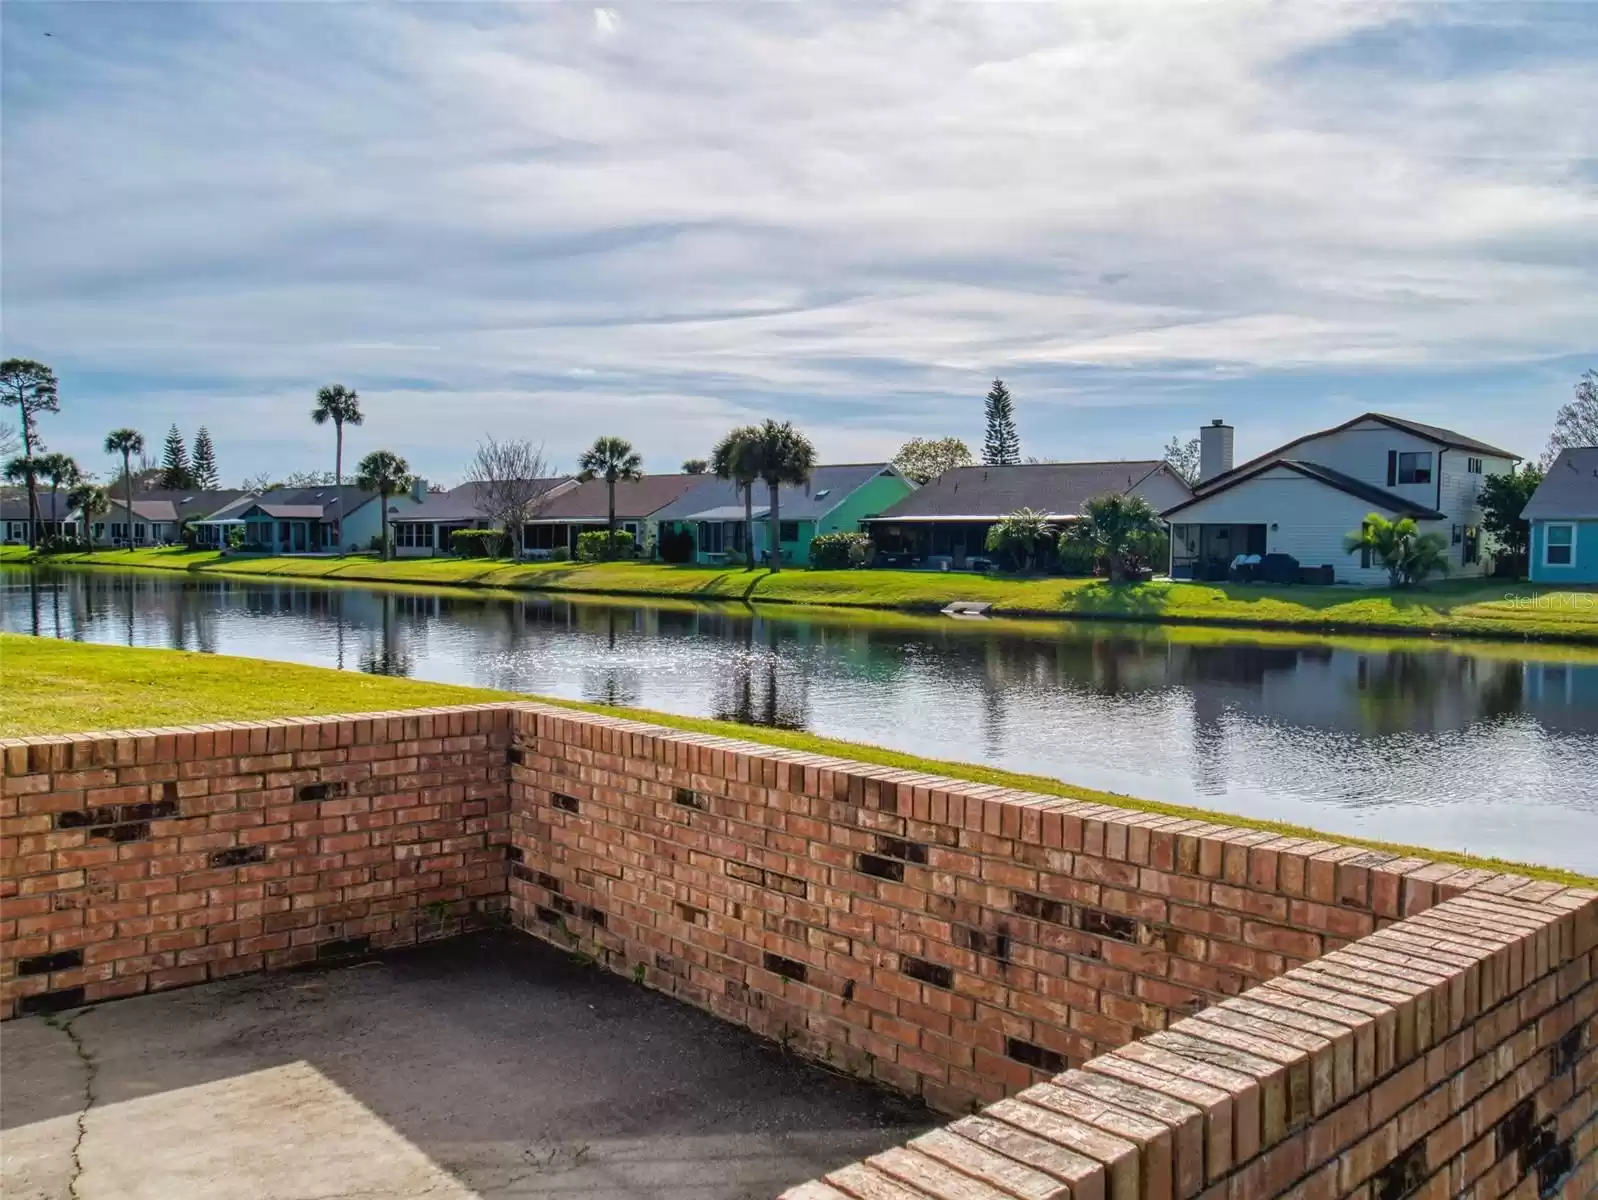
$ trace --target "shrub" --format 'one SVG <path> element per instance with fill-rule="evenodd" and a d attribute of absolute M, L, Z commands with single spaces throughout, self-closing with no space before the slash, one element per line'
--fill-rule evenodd
<path fill-rule="evenodd" d="M 87 541 L 74 535 L 48 534 L 39 540 L 37 552 L 44 555 L 84 552 L 91 548 Z"/>
<path fill-rule="evenodd" d="M 1079 537 L 1072 537 L 1067 531 L 1062 533 L 1058 541 L 1057 552 L 1058 568 L 1062 574 L 1069 576 L 1090 576 L 1098 573 L 1100 566 L 1100 555 L 1096 545 Z"/>
<path fill-rule="evenodd" d="M 507 548 L 507 539 L 502 531 L 490 529 L 462 529 L 452 531 L 450 535 L 450 552 L 457 557 L 468 558 L 497 558 L 505 555 Z"/>
<path fill-rule="evenodd" d="M 545 558 L 545 561 L 554 562 L 566 562 L 571 560 L 571 554 L 569 548 L 564 546 L 552 548 Z"/>
<path fill-rule="evenodd" d="M 621 530 L 616 530 L 613 541 L 609 531 L 597 530 L 581 533 L 578 538 L 576 556 L 578 561 L 593 562 L 633 558 L 635 554 L 635 538 L 631 533 Z"/>
<path fill-rule="evenodd" d="M 665 563 L 687 563 L 693 560 L 695 549 L 695 540 L 693 535 L 687 528 L 662 530 L 659 536 L 659 556 Z"/>
<path fill-rule="evenodd" d="M 1045 513 L 1023 508 L 1007 515 L 989 529 L 985 541 L 985 550 L 1000 557 L 1003 564 L 1011 569 L 1030 570 L 1035 566 L 1042 566 L 1054 541 L 1054 530 Z"/>
<path fill-rule="evenodd" d="M 225 548 L 232 550 L 242 549 L 245 543 L 245 531 L 243 527 L 238 525 L 228 526 L 225 536 Z"/>
<path fill-rule="evenodd" d="M 825 570 L 850 569 L 865 566 L 870 563 L 874 550 L 873 544 L 868 536 L 861 533 L 838 532 L 819 535 L 812 539 L 810 547 L 810 569 Z"/>

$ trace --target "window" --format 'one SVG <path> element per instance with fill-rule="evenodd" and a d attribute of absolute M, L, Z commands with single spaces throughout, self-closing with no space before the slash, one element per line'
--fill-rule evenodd
<path fill-rule="evenodd" d="M 403 522 L 393 524 L 396 548 L 433 548 L 433 524 L 424 522 Z"/>
<path fill-rule="evenodd" d="M 104 522 L 95 522 L 93 525 L 93 539 L 97 541 L 104 540 L 106 526 Z"/>
<path fill-rule="evenodd" d="M 127 522 L 113 522 L 110 527 L 111 533 L 111 538 L 114 542 L 119 541 L 126 541 L 129 535 Z"/>
<path fill-rule="evenodd" d="M 1544 566 L 1570 566 L 1574 563 L 1575 527 L 1572 523 L 1549 523 L 1544 526 Z"/>
<path fill-rule="evenodd" d="M 1467 473 L 1481 475 L 1483 471 L 1483 460 L 1479 457 L 1467 457 Z"/>
<path fill-rule="evenodd" d="M 1371 568 L 1372 563 L 1372 547 L 1367 543 L 1361 546 L 1360 551 L 1360 568 L 1365 569 Z M 1362 522 L 1362 532 L 1368 532 L 1370 527 L 1369 522 Z"/>
<path fill-rule="evenodd" d="M 779 521 L 779 542 L 797 542 L 799 538 L 799 521 Z"/>
<path fill-rule="evenodd" d="M 1397 455 L 1397 484 L 1426 484 L 1432 481 L 1432 452 L 1402 452 Z"/>
<path fill-rule="evenodd" d="M 701 552 L 709 554 L 717 554 L 725 552 L 725 524 L 721 522 L 699 522 L 698 527 L 699 533 L 698 544 Z"/>

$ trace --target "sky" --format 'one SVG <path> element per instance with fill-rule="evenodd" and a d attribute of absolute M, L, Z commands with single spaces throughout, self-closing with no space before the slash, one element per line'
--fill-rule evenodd
<path fill-rule="evenodd" d="M 335 381 L 357 389 L 367 416 L 345 458 L 388 447 L 430 479 L 454 483 L 483 435 L 531 438 L 560 469 L 599 434 L 629 437 L 652 470 L 674 470 L 733 426 L 769 417 L 795 421 L 827 462 L 885 459 L 909 436 L 982 438 L 982 396 L 996 375 L 1013 391 L 1024 454 L 1059 460 L 1150 457 L 1216 416 L 1235 424 L 1238 459 L 1371 409 L 1444 424 L 1535 459 L 1577 378 L 1598 356 L 1598 3 L 1200 3 L 694 4 L 6 3 L 0 23 L 0 351 L 51 363 L 61 379 L 61 414 L 43 419 L 46 443 L 109 475 L 103 433 L 132 424 L 156 447 L 170 424 L 210 427 L 227 484 L 261 472 L 332 469 L 332 434 L 308 419 L 316 388 Z"/>

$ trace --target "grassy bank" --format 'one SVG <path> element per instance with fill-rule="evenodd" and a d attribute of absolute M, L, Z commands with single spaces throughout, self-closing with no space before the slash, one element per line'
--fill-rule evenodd
<path fill-rule="evenodd" d="M 783 572 L 643 563 L 516 563 L 500 560 L 411 559 L 385 563 L 373 558 L 225 558 L 218 553 L 177 550 L 96 551 L 37 560 L 57 564 L 392 584 L 683 598 L 932 611 L 954 600 L 989 602 L 997 615 L 1065 617 L 1335 631 L 1506 638 L 1598 643 L 1598 589 L 1571 590 L 1484 580 L 1444 581 L 1414 592 L 1363 591 L 1349 588 L 1170 583 L 1115 585 L 1092 579 L 1025 578 L 892 570 Z M 0 562 L 31 562 L 26 549 L 12 547 L 0 552 Z"/>
<path fill-rule="evenodd" d="M 526 695 L 398 679 L 251 659 L 93 645 L 0 633 L 0 736 L 18 736 L 384 710 L 409 707 L 534 699 Z M 897 751 L 796 732 L 641 710 L 546 699 L 568 708 L 647 721 L 665 726 L 1040 793 L 1299 836 L 1310 836 L 1467 866 L 1506 870 L 1571 884 L 1598 885 L 1598 881 L 1569 871 L 1327 834 L 1287 824 L 1256 820 L 1081 788 L 1054 779 L 965 763 L 926 759 Z"/>

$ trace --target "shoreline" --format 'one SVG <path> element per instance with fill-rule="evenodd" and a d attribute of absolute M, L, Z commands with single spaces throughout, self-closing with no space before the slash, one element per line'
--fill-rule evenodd
<path fill-rule="evenodd" d="M 885 747 L 809 733 L 638 708 L 365 674 L 270 660 L 178 650 L 100 645 L 0 632 L 0 653 L 9 667 L 8 693 L 0 709 L 0 741 L 109 730 L 150 730 L 203 723 L 385 712 L 454 704 L 534 702 L 607 716 L 619 716 L 681 730 L 1082 801 L 1118 808 L 1422 857 L 1464 867 L 1525 873 L 1528 877 L 1582 886 L 1598 886 L 1598 879 L 1575 868 L 1518 861 L 1333 832 L 1287 822 L 1089 788 L 1051 777 L 970 762 L 931 758 Z"/>
<path fill-rule="evenodd" d="M 1376 634 L 1386 636 L 1598 645 L 1598 591 L 1490 581 L 1450 581 L 1437 590 L 1394 592 L 1326 588 L 1196 584 L 1181 582 L 1112 585 L 1095 579 L 1001 577 L 877 570 L 818 572 L 796 567 L 782 573 L 638 563 L 517 563 L 507 560 L 324 558 L 224 558 L 220 553 L 165 550 L 106 551 L 46 556 L 6 548 L 0 564 L 133 571 L 153 570 L 235 578 L 339 582 L 377 586 L 420 586 L 472 592 L 495 591 L 849 609 L 935 615 L 953 600 L 974 600 L 990 604 L 991 616 L 1020 619 L 1103 621 L 1142 626 L 1175 625 L 1342 635 Z M 1269 607 L 1267 615 L 1247 611 Z"/>

